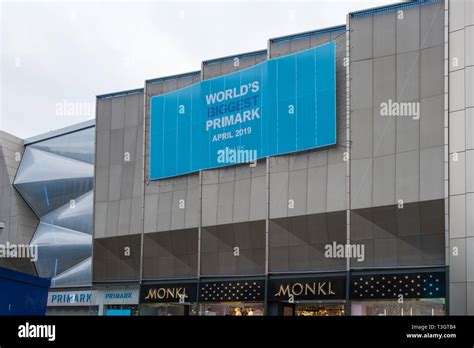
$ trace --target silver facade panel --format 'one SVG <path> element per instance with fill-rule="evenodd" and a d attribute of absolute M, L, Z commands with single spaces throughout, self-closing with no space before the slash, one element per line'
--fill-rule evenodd
<path fill-rule="evenodd" d="M 352 31 L 351 34 L 351 61 L 354 62 L 367 59 L 372 58 L 373 44 L 372 38 L 373 28 L 373 16 L 367 16 L 354 20 L 352 20 L 350 26 Z"/>
<path fill-rule="evenodd" d="M 395 204 L 395 155 L 386 155 L 388 156 L 376 157 L 373 161 L 373 206 L 379 206 L 390 205 Z"/>
<path fill-rule="evenodd" d="M 372 189 L 373 159 L 371 158 L 369 159 L 360 159 L 351 161 L 351 209 L 357 209 L 364 208 L 372 206 Z M 328 187 L 328 196 L 332 194 Z"/>
<path fill-rule="evenodd" d="M 397 53 L 402 53 L 414 51 L 418 50 L 420 46 L 420 11 L 418 6 L 409 9 L 405 9 L 397 11 L 396 32 L 396 41 Z"/>
<path fill-rule="evenodd" d="M 390 13 L 373 16 L 373 32 L 377 34 L 374 35 L 373 44 L 373 57 L 381 57 L 393 55 L 396 53 L 396 12 L 390 12 Z"/>
<path fill-rule="evenodd" d="M 420 151 L 409 151 L 411 152 L 397 153 L 396 158 L 396 192 L 395 192 L 397 201 L 401 199 L 404 203 L 420 201 L 419 193 L 420 191 L 420 171 L 419 167 L 420 159 Z"/>

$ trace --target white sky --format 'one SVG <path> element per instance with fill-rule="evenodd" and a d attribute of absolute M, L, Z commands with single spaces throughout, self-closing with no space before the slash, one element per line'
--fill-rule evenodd
<path fill-rule="evenodd" d="M 0 0 L 0 129 L 23 138 L 33 136 L 80 122 L 94 117 L 96 95 L 142 87 L 147 79 L 199 70 L 201 61 L 265 48 L 269 38 L 338 25 L 344 24 L 347 12 L 398 2 L 397 0 L 360 1 L 352 0 L 276 1 L 70 1 L 18 1 Z M 67 103 L 74 103 L 76 114 L 61 113 L 61 107 Z"/>

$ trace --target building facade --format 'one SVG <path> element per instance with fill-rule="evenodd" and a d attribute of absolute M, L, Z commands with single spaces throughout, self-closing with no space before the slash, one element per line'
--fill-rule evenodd
<path fill-rule="evenodd" d="M 186 314 L 213 315 L 425 315 L 472 314 L 473 295 L 470 283 L 472 279 L 468 183 L 471 179 L 468 158 L 469 102 L 472 97 L 472 75 L 469 65 L 472 57 L 472 1 L 433 1 L 427 0 L 349 13 L 345 25 L 269 40 L 267 49 L 203 62 L 200 71 L 145 81 L 145 88 L 97 97 L 97 141 L 93 268 L 93 283 L 99 285 L 141 284 L 139 312 L 145 315 Z M 319 46 L 328 42 L 336 42 L 336 106 L 337 142 L 334 146 L 278 156 L 269 156 L 251 163 L 206 170 L 159 180 L 150 180 L 151 98 L 183 89 L 199 82 L 224 76 L 270 60 Z M 360 247 L 364 257 L 327 255 L 327 245 Z"/>
<path fill-rule="evenodd" d="M 474 51 L 474 3 L 469 0 L 420 0 L 347 14 L 346 24 L 268 40 L 267 49 L 202 62 L 201 71 L 147 80 L 143 88 L 97 96 L 95 123 L 61 134 L 29 140 L 13 185 L 35 213 L 25 235 L 42 249 L 36 267 L 39 275 L 52 278 L 48 314 L 153 315 L 474 315 L 473 153 Z M 336 144 L 260 158 L 251 161 L 156 179 L 152 167 L 156 158 L 153 154 L 152 103 L 160 98 L 282 59 L 328 44 L 334 45 L 334 60 Z M 34 166 L 37 162 L 62 163 L 54 173 Z M 10 182 L 2 186 L 4 197 L 16 194 Z M 6 211 L 2 203 L 2 217 L 10 219 L 18 213 Z"/>

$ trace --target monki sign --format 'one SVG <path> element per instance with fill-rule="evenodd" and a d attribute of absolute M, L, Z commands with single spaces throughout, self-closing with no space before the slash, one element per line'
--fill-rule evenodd
<path fill-rule="evenodd" d="M 142 285 L 140 292 L 140 302 L 143 303 L 170 302 L 192 302 L 196 301 L 197 289 L 196 283 L 186 283 L 158 284 L 148 284 Z"/>
<path fill-rule="evenodd" d="M 331 276 L 329 277 L 303 278 L 297 279 L 292 278 L 288 279 L 270 279 L 268 284 L 267 295 L 267 299 L 275 301 L 286 301 L 290 299 L 301 300 L 312 300 L 335 299 L 344 299 L 346 295 L 345 292 L 345 276 Z"/>
<path fill-rule="evenodd" d="M 178 299 L 187 299 L 188 297 L 186 293 L 186 289 L 183 287 L 167 288 L 161 287 L 163 288 L 150 288 L 147 295 L 146 294 L 145 300 L 158 299 L 162 300 L 163 299 L 173 299 L 171 300 Z"/>
<path fill-rule="evenodd" d="M 306 296 L 311 295 L 333 295 L 337 294 L 333 291 L 331 282 L 312 282 L 308 283 L 296 283 L 292 284 L 280 285 L 278 292 L 274 295 L 275 297 L 284 296 L 288 297 L 291 295 L 295 297 L 302 295 Z"/>

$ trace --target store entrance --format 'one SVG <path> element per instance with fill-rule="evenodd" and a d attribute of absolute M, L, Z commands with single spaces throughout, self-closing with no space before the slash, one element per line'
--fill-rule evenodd
<path fill-rule="evenodd" d="M 310 303 L 285 303 L 280 306 L 280 315 L 287 316 L 344 316 L 345 310 L 345 305 L 341 303 Z"/>

